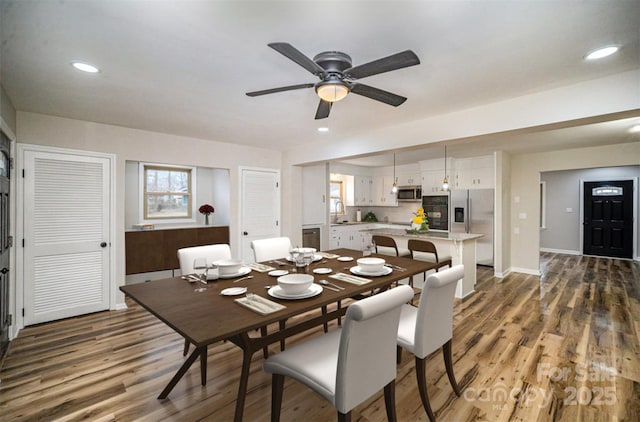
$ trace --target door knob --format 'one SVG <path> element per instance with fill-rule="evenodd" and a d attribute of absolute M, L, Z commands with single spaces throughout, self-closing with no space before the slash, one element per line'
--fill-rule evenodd
<path fill-rule="evenodd" d="M 249 233 L 245 231 L 244 230 L 243 235 L 247 236 L 248 234 Z"/>
<path fill-rule="evenodd" d="M 101 242 L 100 245 L 103 249 L 104 248 L 107 246 L 107 243 L 105 242 Z"/>
<path fill-rule="evenodd" d="M 0 269 L 0 273 L 5 274 L 9 272 L 9 269 L 5 267 L 4 269 L 3 267 L 1 271 Z"/>

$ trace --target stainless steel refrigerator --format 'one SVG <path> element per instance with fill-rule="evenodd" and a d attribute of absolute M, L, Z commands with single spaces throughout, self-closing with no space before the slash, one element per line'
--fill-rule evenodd
<path fill-rule="evenodd" d="M 450 232 L 461 232 L 479 234 L 485 235 L 476 242 L 476 261 L 479 265 L 494 266 L 494 189 L 473 189 L 471 190 L 452 190 L 450 193 Z"/>

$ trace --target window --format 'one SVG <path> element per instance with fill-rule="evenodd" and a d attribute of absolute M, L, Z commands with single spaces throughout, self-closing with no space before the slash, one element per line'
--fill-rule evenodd
<path fill-rule="evenodd" d="M 345 215 L 344 196 L 343 181 L 330 181 L 330 210 L 332 214 L 337 215 Z"/>
<path fill-rule="evenodd" d="M 194 168 L 140 163 L 143 220 L 193 220 L 193 205 L 195 198 L 192 190 L 195 174 Z"/>

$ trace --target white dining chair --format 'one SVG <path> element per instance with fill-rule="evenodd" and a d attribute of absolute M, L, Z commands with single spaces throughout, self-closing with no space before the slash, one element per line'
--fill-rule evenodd
<path fill-rule="evenodd" d="M 279 421 L 283 395 L 284 377 L 289 376 L 306 385 L 329 401 L 337 410 L 339 421 L 349 421 L 353 409 L 383 388 L 388 421 L 395 421 L 395 386 L 396 370 L 395 363 L 396 341 L 400 307 L 412 297 L 413 291 L 409 286 L 403 285 L 351 304 L 347 310 L 342 328 L 340 328 L 295 346 L 266 360 L 263 366 L 265 371 L 272 374 L 272 399 L 271 422 Z"/>
<path fill-rule="evenodd" d="M 212 265 L 214 261 L 223 260 L 227 260 L 232 258 L 230 247 L 228 244 L 214 244 L 210 245 L 198 246 L 178 249 L 177 254 L 180 266 L 180 270 L 182 275 L 194 273 L 193 264 L 195 258 L 203 257 L 207 259 L 207 264 Z"/>
<path fill-rule="evenodd" d="M 402 348 L 414 354 L 415 358 L 415 367 L 418 386 L 423 406 L 431 422 L 435 422 L 435 418 L 429 403 L 426 386 L 426 358 L 433 352 L 442 347 L 447 375 L 456 395 L 460 397 L 460 391 L 453 372 L 451 347 L 453 326 L 453 301 L 457 282 L 464 277 L 464 265 L 458 265 L 451 268 L 429 275 L 422 290 L 418 307 L 406 304 L 402 306 L 397 337 L 397 360 L 400 364 Z"/>
<path fill-rule="evenodd" d="M 260 262 L 278 259 L 286 258 L 292 248 L 291 240 L 287 237 L 278 237 L 274 238 L 256 239 L 251 242 L 251 247 L 254 253 L 255 261 Z"/>

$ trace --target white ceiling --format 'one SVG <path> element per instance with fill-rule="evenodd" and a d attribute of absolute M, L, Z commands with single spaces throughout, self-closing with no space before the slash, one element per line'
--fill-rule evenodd
<path fill-rule="evenodd" d="M 288 1 L 48 1 L 1 1 L 0 81 L 16 109 L 211 140 L 286 150 L 308 137 L 317 137 L 316 127 L 329 126 L 332 136 L 356 136 L 361 129 L 377 129 L 640 68 L 640 2 L 636 1 Z M 338 50 L 351 55 L 354 66 L 411 48 L 421 60 L 420 65 L 362 79 L 363 83 L 408 97 L 404 104 L 396 108 L 353 94 L 335 104 L 328 119 L 314 121 L 318 99 L 312 88 L 251 98 L 245 92 L 317 81 L 315 77 L 266 45 L 277 41 L 290 43 L 311 58 L 321 51 Z M 483 153 L 494 148 L 536 150 L 633 141 L 627 130 L 633 120 L 555 130 L 542 137 L 535 133 L 526 135 L 532 142 L 507 144 L 500 136 L 450 146 L 453 154 Z M 621 45 L 620 53 L 598 62 L 586 62 L 582 57 L 592 49 L 611 44 Z M 443 156 L 441 145 L 422 151 L 399 152 L 398 162 Z M 93 75 L 80 73 L 69 65 L 75 59 L 98 65 L 102 72 Z M 389 156 L 380 156 L 380 163 L 389 164 Z"/>

